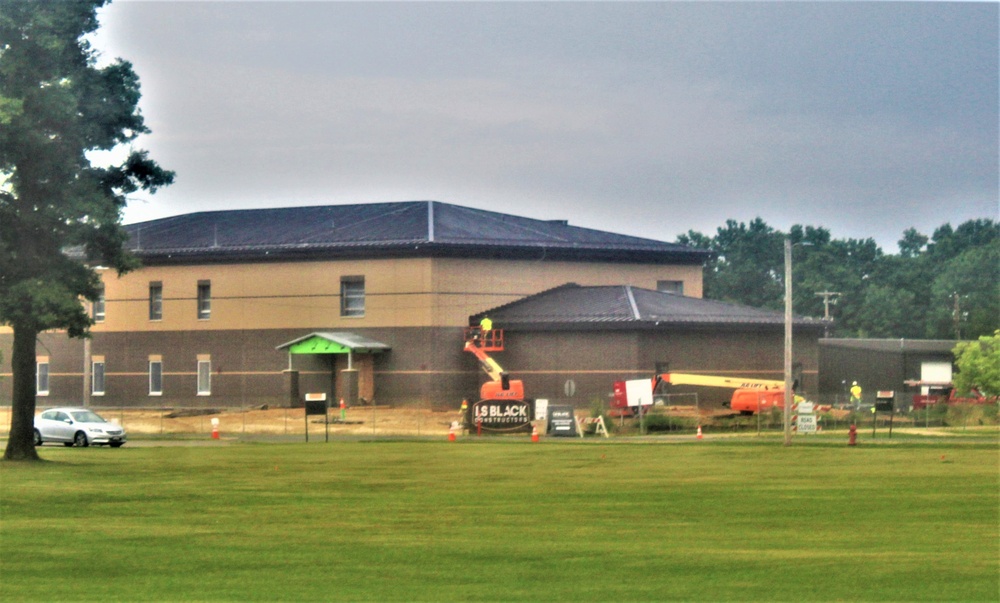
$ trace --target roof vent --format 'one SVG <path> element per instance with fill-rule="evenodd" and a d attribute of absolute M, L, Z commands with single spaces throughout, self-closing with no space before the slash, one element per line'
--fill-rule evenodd
<path fill-rule="evenodd" d="M 548 220 L 546 221 L 550 224 L 563 226 L 567 226 L 569 225 L 568 220 Z"/>

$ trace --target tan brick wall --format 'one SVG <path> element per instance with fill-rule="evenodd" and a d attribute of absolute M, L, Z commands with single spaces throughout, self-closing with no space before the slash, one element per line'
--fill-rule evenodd
<path fill-rule="evenodd" d="M 468 316 L 571 281 L 583 285 L 632 285 L 655 290 L 657 280 L 684 280 L 685 295 L 700 297 L 702 293 L 701 266 L 688 266 L 558 262 L 413 258 L 409 259 L 358 260 L 146 267 L 120 277 L 112 271 L 104 271 L 106 318 L 94 328 L 94 332 L 138 332 L 305 328 L 321 325 L 331 329 L 403 327 L 461 326 L 467 323 Z M 340 282 L 344 276 L 365 276 L 365 315 L 361 318 L 340 316 Z M 201 321 L 196 313 L 198 281 L 211 281 L 211 317 Z M 162 283 L 163 319 L 149 320 L 149 284 L 154 281 Z"/>

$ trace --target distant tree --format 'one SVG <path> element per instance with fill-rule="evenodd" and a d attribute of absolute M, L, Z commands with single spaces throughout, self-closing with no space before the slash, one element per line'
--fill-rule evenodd
<path fill-rule="evenodd" d="M 872 239 L 833 239 L 826 228 L 794 225 L 787 234 L 775 230 L 758 218 L 747 224 L 730 220 L 711 237 L 692 231 L 678 237 L 678 242 L 714 252 L 714 257 L 705 264 L 704 295 L 708 298 L 779 310 L 783 304 L 783 267 L 782 240 L 787 236 L 795 245 L 793 255 L 793 310 L 799 315 L 824 316 L 823 299 L 816 294 L 823 291 L 839 293 L 831 333 L 838 336 L 859 337 L 955 338 L 959 330 L 963 338 L 974 338 L 1000 328 L 1000 225 L 988 219 L 971 220 L 954 228 L 945 223 L 930 238 L 911 228 L 904 231 L 898 255 L 886 255 Z"/>
<path fill-rule="evenodd" d="M 851 305 L 861 310 L 853 314 L 851 326 L 853 333 L 860 337 L 877 338 L 898 338 L 914 330 L 912 319 L 916 303 L 915 296 L 911 291 L 875 284 L 865 288 L 858 303 Z"/>
<path fill-rule="evenodd" d="M 704 295 L 709 298 L 760 307 L 779 309 L 783 307 L 783 245 L 784 235 L 766 224 L 759 217 L 747 224 L 729 219 L 711 239 L 693 231 L 678 238 L 679 242 L 712 251 L 715 257 L 707 264 L 704 276 Z"/>
<path fill-rule="evenodd" d="M 954 230 L 949 223 L 936 229 L 930 242 L 927 246 L 927 253 L 939 262 L 946 261 L 972 248 L 986 245 L 1000 237 L 1000 223 L 987 219 L 974 219 L 961 224 Z"/>
<path fill-rule="evenodd" d="M 959 342 L 954 349 L 958 372 L 954 375 L 954 384 L 956 391 L 960 394 L 968 394 L 972 388 L 976 388 L 983 394 L 987 396 L 1000 395 L 1000 329 L 990 335 L 980 336 L 977 341 Z"/>
<path fill-rule="evenodd" d="M 44 1 L 4 1 L 0 6 L 0 242 L 0 323 L 13 328 L 12 379 L 12 423 L 4 458 L 10 460 L 38 459 L 32 441 L 35 406 L 35 346 L 38 333 L 51 329 L 64 329 L 73 337 L 87 336 L 91 322 L 80 299 L 95 300 L 100 280 L 91 265 L 99 264 L 125 272 L 137 264 L 123 249 L 127 236 L 120 222 L 127 195 L 140 189 L 152 191 L 173 181 L 173 173 L 162 169 L 142 151 L 131 149 L 122 164 L 102 168 L 91 164 L 87 152 L 113 149 L 148 132 L 137 106 L 140 97 L 139 81 L 130 64 L 120 60 L 99 69 L 96 54 L 84 38 L 98 28 L 97 11 L 107 0 Z"/>
<path fill-rule="evenodd" d="M 924 249 L 929 240 L 927 236 L 920 233 L 913 228 L 910 228 L 904 231 L 903 237 L 898 243 L 901 255 L 908 258 L 918 256 Z"/>
<path fill-rule="evenodd" d="M 974 339 L 981 335 L 989 335 L 1000 326 L 1000 223 L 984 219 L 966 221 L 954 229 L 947 223 L 935 231 L 925 252 L 918 259 L 927 278 L 921 285 L 927 304 L 924 337 Z"/>
<path fill-rule="evenodd" d="M 976 247 L 972 247 L 943 262 L 935 263 L 937 275 L 927 289 L 930 305 L 926 327 L 926 335 L 933 338 L 973 339 L 981 335 L 988 335 L 997 328 L 1000 320 L 1000 237 L 990 243 Z"/>

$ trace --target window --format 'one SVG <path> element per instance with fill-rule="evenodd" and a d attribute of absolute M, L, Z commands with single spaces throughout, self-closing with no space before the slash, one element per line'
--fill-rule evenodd
<path fill-rule="evenodd" d="M 100 396 L 105 394 L 105 363 L 103 357 L 95 357 L 92 362 L 91 394 Z"/>
<path fill-rule="evenodd" d="M 151 358 L 149 361 L 149 395 L 154 396 L 162 395 L 163 389 L 163 383 L 162 360 Z"/>
<path fill-rule="evenodd" d="M 162 283 L 158 281 L 149 283 L 149 320 L 162 320 L 163 312 Z"/>
<path fill-rule="evenodd" d="M 672 293 L 679 295 L 683 295 L 684 293 L 683 281 L 675 280 L 657 280 L 657 291 Z"/>
<path fill-rule="evenodd" d="M 94 301 L 92 307 L 92 317 L 95 322 L 103 322 L 105 318 L 105 290 L 103 285 L 98 288 L 98 296 Z"/>
<path fill-rule="evenodd" d="M 37 395 L 46 396 L 49 394 L 49 366 L 48 357 L 36 359 L 36 391 Z"/>
<path fill-rule="evenodd" d="M 197 287 L 197 316 L 199 320 L 206 320 L 210 318 L 211 312 L 211 282 L 207 281 L 199 281 Z"/>
<path fill-rule="evenodd" d="M 197 394 L 200 396 L 206 396 L 211 395 L 211 361 L 208 359 L 198 359 L 197 380 Z"/>
<path fill-rule="evenodd" d="M 341 316 L 350 316 L 359 317 L 365 315 L 365 282 L 363 276 L 346 276 L 341 278 Z"/>

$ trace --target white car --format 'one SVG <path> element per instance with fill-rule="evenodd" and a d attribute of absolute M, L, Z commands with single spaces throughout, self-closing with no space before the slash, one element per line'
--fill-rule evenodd
<path fill-rule="evenodd" d="M 54 408 L 46 410 L 34 418 L 34 445 L 39 446 L 47 442 L 57 442 L 69 446 L 85 447 L 91 445 L 109 445 L 116 448 L 122 446 L 128 438 L 121 425 L 107 421 L 91 410 L 84 408 Z"/>

